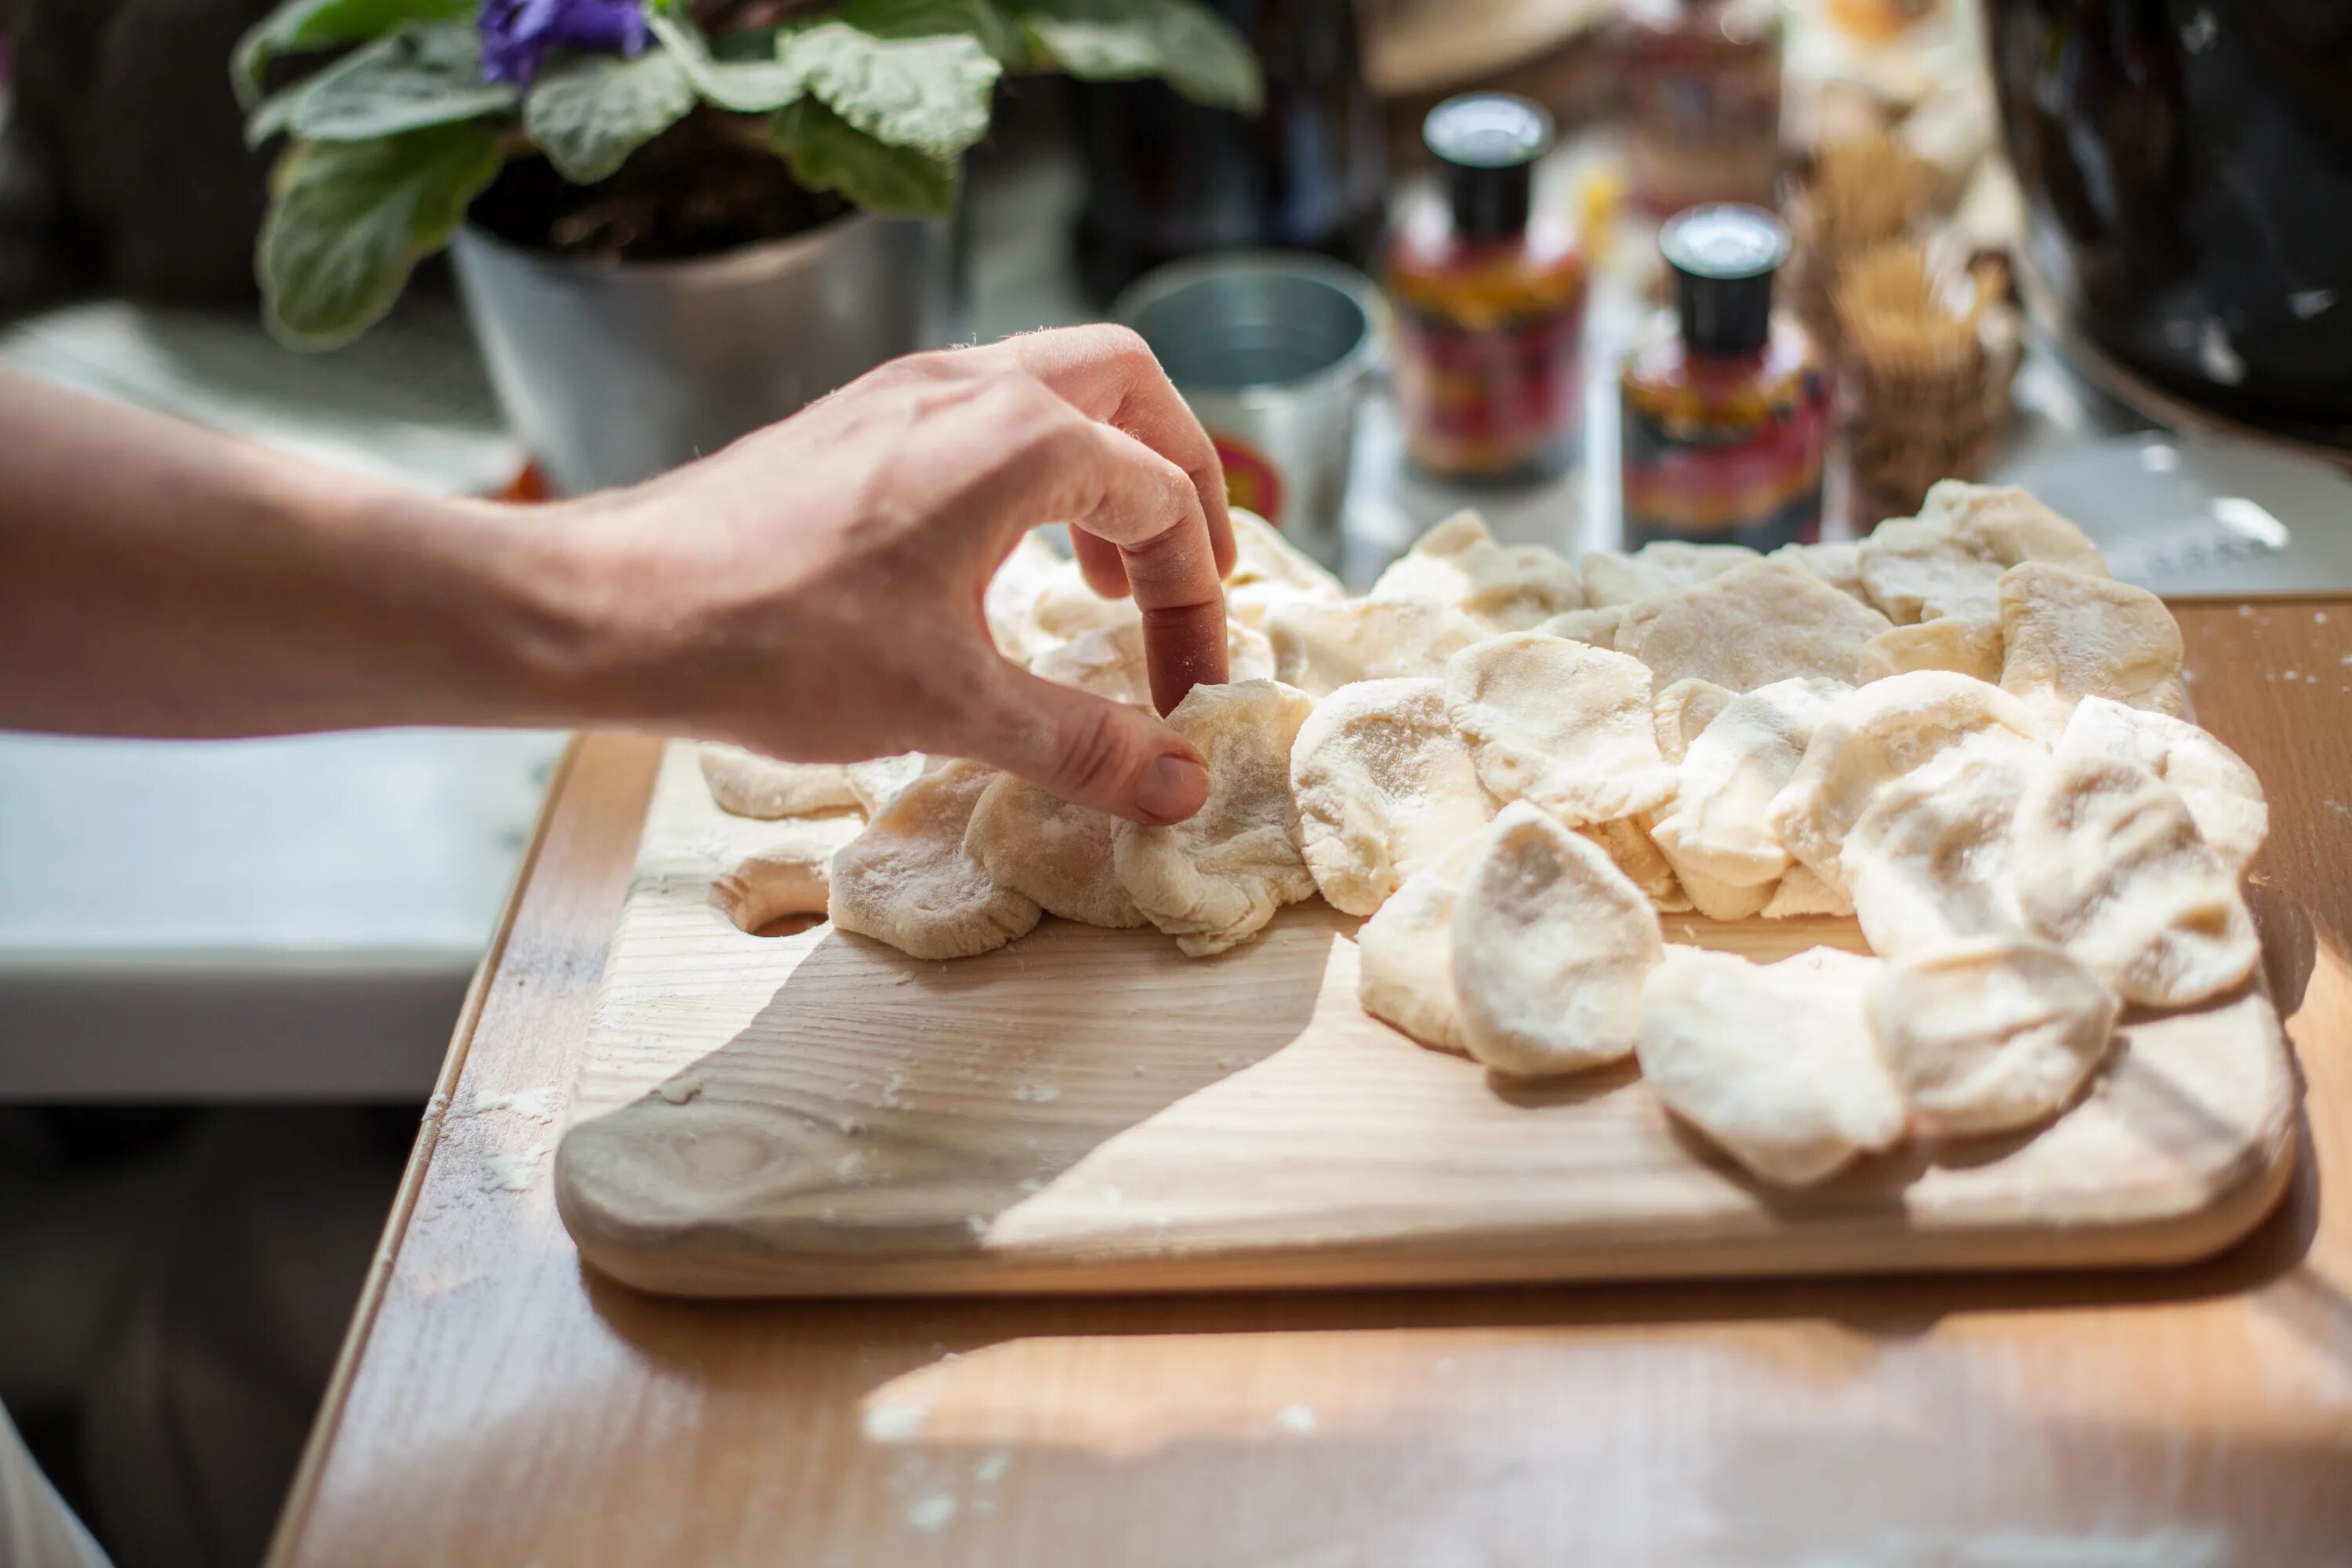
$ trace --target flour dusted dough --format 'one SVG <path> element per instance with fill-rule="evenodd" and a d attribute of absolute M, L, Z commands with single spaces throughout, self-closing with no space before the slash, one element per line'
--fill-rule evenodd
<path fill-rule="evenodd" d="M 1759 913 L 1768 921 L 1813 917 L 1847 918 L 1856 913 L 1853 900 L 1843 890 L 1831 887 L 1807 866 L 1793 863 L 1776 886 Z"/>
<path fill-rule="evenodd" d="M 1245 509 L 1233 508 L 1230 511 L 1236 548 L 1234 567 L 1223 581 L 1228 614 L 1235 620 L 1259 627 L 1276 605 L 1307 600 L 1328 600 L 1341 597 L 1344 590 L 1337 578 L 1294 546 L 1260 516 Z"/>
<path fill-rule="evenodd" d="M 1781 560 L 1805 570 L 1824 582 L 1864 604 L 1870 603 L 1861 575 L 1861 542 L 1854 540 L 1808 544 L 1791 543 L 1772 551 L 1767 559 Z"/>
<path fill-rule="evenodd" d="M 1528 799 L 1571 826 L 1612 821 L 1663 805 L 1674 790 L 1675 775 L 1659 756 L 1652 718 L 1649 672 L 1634 658 L 1540 633 L 1522 631 L 1492 638 L 1458 652 L 1446 668 L 1446 705 L 1451 722 L 1465 742 L 1481 779 L 1498 801 Z"/>
<path fill-rule="evenodd" d="M 1654 731 L 1662 757 L 1670 763 L 1681 764 L 1691 743 L 1737 695 L 1728 689 L 1701 679 L 1684 679 L 1661 689 L 1653 701 Z"/>
<path fill-rule="evenodd" d="M 1317 888 L 1297 847 L 1297 822 L 1290 788 L 1289 759 L 1297 736 L 1314 703 L 1307 694 L 1276 681 L 1196 686 L 1168 717 L 1168 723 L 1202 754 L 1210 775 L 1207 800 L 1198 814 L 1178 824 L 1149 826 L 1121 820 L 1114 827 L 1113 860 L 1118 881 L 1154 926 L 1172 935 L 1187 956 L 1209 956 L 1251 940 L 1282 906 L 1312 896 Z"/>
<path fill-rule="evenodd" d="M 1746 546 L 1698 544 L 1670 541 L 1651 543 L 1630 555 L 1612 551 L 1589 552 L 1580 561 L 1588 605 L 1596 608 L 1627 605 L 1652 595 L 1694 584 L 1761 557 Z"/>
<path fill-rule="evenodd" d="M 1849 891 L 1839 859 L 1842 842 L 1881 787 L 1956 744 L 2021 747 L 2039 752 L 2043 745 L 2032 718 L 2017 701 L 1997 688 L 1952 672 L 1916 671 L 1866 685 L 1843 697 L 1815 731 L 1796 773 L 1771 805 L 1770 818 L 1786 849 L 1833 889 Z"/>
<path fill-rule="evenodd" d="M 712 882 L 710 901 L 743 931 L 755 931 L 779 919 L 797 915 L 824 916 L 828 902 L 830 862 L 836 852 L 863 831 L 863 824 L 854 816 L 836 815 L 781 823 L 776 834 Z"/>
<path fill-rule="evenodd" d="M 1883 785 L 1845 837 L 1840 861 L 1859 922 L 1874 952 L 1888 958 L 1938 947 L 1960 937 L 2023 934 L 2015 886 L 2015 817 L 2032 777 L 2047 762 L 2030 748 L 1961 744 Z"/>
<path fill-rule="evenodd" d="M 1753 560 L 1691 586 L 1654 595 L 1629 606 L 1615 639 L 1616 649 L 1647 663 L 1661 686 L 1691 677 L 1707 679 L 1738 692 L 1806 674 L 1851 681 L 1864 644 L 1889 627 L 1885 616 L 1786 561 Z"/>
<path fill-rule="evenodd" d="M 1343 912 L 1366 916 L 1377 911 L 1405 878 L 1476 834 L 1494 815 L 1495 805 L 1482 785 L 1466 748 L 1447 720 L 1444 683 L 1433 678 L 1402 678 L 1352 683 L 1322 700 L 1300 728 L 1289 761 L 1303 857 L 1326 900 Z"/>
<path fill-rule="evenodd" d="M 1433 601 L 1353 599 L 1327 603 L 1294 603 L 1275 606 L 1266 618 L 1265 630 L 1274 652 L 1276 679 L 1318 698 L 1359 679 L 1441 675 L 1451 655 L 1486 637 L 1484 628 L 1454 609 Z"/>
<path fill-rule="evenodd" d="M 1088 632 L 1047 650 L 1029 662 L 1033 674 L 1114 700 L 1150 708 L 1151 700 L 1148 658 L 1140 621 Z M 1272 678 L 1274 664 L 1271 646 L 1260 632 L 1238 622 L 1227 623 L 1229 679 L 1235 681 Z"/>
<path fill-rule="evenodd" d="M 2117 998 L 2098 977 L 2059 948 L 2030 939 L 1973 938 L 1887 962 L 1866 993 L 1866 1009 L 1876 1043 L 1921 1131 L 1942 1135 L 1988 1134 L 2033 1125 L 2062 1110 L 2105 1057 L 2118 1010 Z"/>
<path fill-rule="evenodd" d="M 1953 670 L 1992 684 L 2000 681 L 2002 646 L 1999 624 L 1946 617 L 1920 623 L 1896 626 L 1871 639 L 1861 649 L 1854 679 L 1859 685 L 1916 669 Z"/>
<path fill-rule="evenodd" d="M 1650 837 L 1651 818 L 1647 814 L 1580 827 L 1575 830 L 1601 847 L 1612 861 L 1661 912 L 1685 912 L 1695 907 L 1692 900 L 1683 889 L 1672 866 Z"/>
<path fill-rule="evenodd" d="M 2267 838 L 2268 813 L 2259 778 L 2242 760 L 2198 725 L 2158 712 L 2126 707 L 2110 699 L 2086 697 L 2075 709 L 2054 749 L 2061 757 L 2124 757 L 2147 767 L 2179 793 L 2204 839 L 2233 874 L 2242 874 Z"/>
<path fill-rule="evenodd" d="M 2186 717 L 2189 705 L 2180 675 L 2183 649 L 2177 624 L 2159 598 L 2143 588 L 2047 564 L 2029 563 L 2009 570 L 1999 581 L 2000 615 L 2005 654 L 2000 684 L 2025 703 L 2049 736 L 2056 736 L 2081 699 L 2095 696 L 2177 717 Z"/>
<path fill-rule="evenodd" d="M 1796 771 L 1814 731 L 1850 686 L 1821 678 L 1797 678 L 1732 697 L 1687 746 L 1672 804 L 1659 813 L 1651 836 L 1679 875 L 1691 871 L 1736 888 L 1776 883 L 1792 862 L 1770 818 L 1770 805 Z"/>
<path fill-rule="evenodd" d="M 1141 613 L 1131 597 L 1107 599 L 1094 592 L 1075 560 L 1059 562 L 1046 576 L 1031 612 L 1032 641 L 1039 651 L 1092 632 L 1139 622 Z"/>
<path fill-rule="evenodd" d="M 877 939 L 918 959 L 940 960 L 969 956 L 1002 946 L 1034 928 L 1041 916 L 1036 902 L 996 882 L 964 849 L 964 835 L 978 799 L 999 773 L 983 764 L 957 759 L 924 774 L 902 790 L 858 836 L 837 853 L 831 867 L 828 910 L 837 928 Z"/>
<path fill-rule="evenodd" d="M 2259 958 L 2259 944 L 2233 873 L 2204 841 L 2179 794 L 2147 768 L 2125 757 L 2056 757 L 2036 779 L 2018 814 L 2017 885 L 2024 918 L 2032 931 L 2059 943 L 2130 1001 L 2154 1006 L 2184 1006 L 2205 999 L 2243 982 Z"/>
<path fill-rule="evenodd" d="M 707 742 L 697 749 L 701 773 L 717 805 L 731 815 L 761 819 L 778 819 L 857 808 L 860 803 L 845 769 L 840 764 L 784 763 L 732 746 Z"/>
<path fill-rule="evenodd" d="M 869 818 L 877 814 L 893 796 L 924 772 L 929 760 L 921 752 L 909 752 L 846 764 L 844 770 L 849 788 L 862 812 Z"/>
<path fill-rule="evenodd" d="M 1861 546 L 1861 569 L 1865 589 L 1872 602 L 1897 625 L 1950 617 L 1990 626 L 2000 621 L 1998 583 L 2004 571 L 2027 561 L 2051 563 L 2090 575 L 2105 576 L 2107 570 L 2095 547 L 2070 522 L 2022 489 L 1944 480 L 1931 488 L 1916 519 L 1884 521 Z"/>
<path fill-rule="evenodd" d="M 1439 860 L 1414 871 L 1358 931 L 1359 1002 L 1367 1013 L 1388 1023 L 1426 1046 L 1465 1055 L 1461 1016 L 1454 984 L 1452 922 L 1462 877 L 1475 846 L 1475 839 L 1464 842 Z"/>
<path fill-rule="evenodd" d="M 1532 629 L 1603 648 L 1613 649 L 1615 635 L 1624 616 L 1622 605 L 1570 611 L 1539 622 Z"/>
<path fill-rule="evenodd" d="M 1889 1149 L 1903 1137 L 1906 1112 L 1895 1085 L 1874 1046 L 1864 1016 L 1864 994 L 1879 969 L 1879 961 L 1821 947 L 1767 966 L 1731 954 L 1675 945 L 1650 973 L 1641 995 L 1637 1052 L 1644 1079 L 1662 1103 L 1760 1179 L 1790 1187 L 1818 1183 L 1865 1152 Z"/>
<path fill-rule="evenodd" d="M 994 642 L 1007 657 L 1024 662 L 1061 639 L 1043 631 L 1038 623 L 1037 607 L 1050 587 L 1062 582 L 1068 563 L 1045 540 L 1041 530 L 1027 531 L 992 576 L 983 596 L 983 610 Z"/>
<path fill-rule="evenodd" d="M 1574 566 L 1564 557 L 1539 545 L 1508 546 L 1499 545 L 1481 516 L 1466 509 L 1436 524 L 1381 574 L 1370 591 L 1374 599 L 1426 598 L 1455 607 L 1493 633 L 1524 629 L 1554 616 L 1583 608 L 1587 599 Z"/>
<path fill-rule="evenodd" d="M 1501 1073 L 1534 1077 L 1572 1072 L 1621 1058 L 1633 1049 L 1643 978 L 1664 952 L 1658 918 L 1646 899 L 1600 847 L 1525 802 L 1507 806 L 1479 839 L 1465 868 L 1453 919 L 1454 974 L 1465 1047 L 1473 1058 Z"/>
<path fill-rule="evenodd" d="M 1045 912 L 1087 924 L 1115 929 L 1139 927 L 1149 922 L 1114 876 L 1112 861 L 1113 817 L 1103 812 L 1067 802 L 1027 780 L 1005 773 L 994 779 L 980 795 L 965 831 L 964 850 L 1000 885 L 1035 901 Z"/>

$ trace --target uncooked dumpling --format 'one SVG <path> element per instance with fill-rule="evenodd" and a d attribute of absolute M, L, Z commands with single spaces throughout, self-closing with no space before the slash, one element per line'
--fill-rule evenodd
<path fill-rule="evenodd" d="M 1114 929 L 1139 927 L 1149 923 L 1115 876 L 1112 860 L 1113 817 L 1105 812 L 1067 802 L 1027 780 L 1008 774 L 996 778 L 979 797 L 965 833 L 964 850 L 1001 885 L 1033 900 L 1046 912 L 1083 923 Z"/>
<path fill-rule="evenodd" d="M 1290 773 L 1304 858 L 1326 900 L 1343 912 L 1364 916 L 1376 912 L 1404 879 L 1479 832 L 1496 810 L 1463 743 L 1447 720 L 1443 681 L 1429 677 L 1354 682 L 1322 700 L 1300 728 L 1291 754 Z"/>
<path fill-rule="evenodd" d="M 1660 912 L 1685 912 L 1695 906 L 1682 887 L 1673 867 L 1650 837 L 1651 817 L 1647 814 L 1580 827 L 1575 831 L 1597 844 Z"/>
<path fill-rule="evenodd" d="M 835 855 L 864 829 L 854 816 L 836 815 L 781 823 L 774 837 L 738 860 L 711 884 L 711 902 L 742 931 L 756 932 L 774 921 L 791 916 L 824 917 L 829 899 L 830 865 Z"/>
<path fill-rule="evenodd" d="M 1857 540 L 1811 543 L 1790 543 L 1771 552 L 1768 559 L 1781 560 L 1802 568 L 1826 583 L 1864 604 L 1870 603 L 1861 575 L 1861 543 Z"/>
<path fill-rule="evenodd" d="M 1778 883 L 1759 913 L 1768 921 L 1816 917 L 1847 918 L 1856 911 L 1852 899 L 1842 889 L 1832 888 L 1807 866 L 1793 863 Z"/>
<path fill-rule="evenodd" d="M 2031 931 L 2059 943 L 2128 1000 L 2152 1006 L 2186 1006 L 2242 983 L 2259 959 L 2259 944 L 2234 874 L 2203 840 L 2180 795 L 2149 770 L 2126 758 L 2057 757 L 2037 777 L 2018 814 L 2017 884 L 2023 914 Z"/>
<path fill-rule="evenodd" d="M 1291 795 L 1289 761 L 1297 732 L 1314 704 L 1307 694 L 1276 681 L 1195 686 L 1168 716 L 1168 724 L 1192 745 L 1206 763 L 1210 786 L 1204 806 L 1183 822 L 1156 826 L 1121 821 L 1114 826 L 1114 863 L 1118 881 L 1154 926 L 1176 937 L 1182 952 L 1194 958 L 1222 952 L 1255 936 L 1281 906 L 1313 896 L 1317 888 L 1297 847 L 1297 821 Z"/>
<path fill-rule="evenodd" d="M 1465 870 L 1453 918 L 1454 974 L 1465 1047 L 1473 1058 L 1501 1073 L 1532 1077 L 1572 1072 L 1621 1058 L 1633 1049 L 1643 977 L 1664 952 L 1657 915 L 1642 893 L 1600 847 L 1523 801 L 1507 807 L 1477 842 Z"/>
<path fill-rule="evenodd" d="M 923 752 L 909 752 L 846 764 L 844 770 L 849 788 L 860 809 L 870 818 L 883 808 L 889 799 L 924 772 L 929 761 Z"/>
<path fill-rule="evenodd" d="M 1873 603 L 1898 625 L 1951 616 L 1989 626 L 2000 621 L 1998 582 L 2003 572 L 2026 561 L 2049 562 L 2089 575 L 2106 575 L 2098 550 L 2073 524 L 2022 489 L 1944 480 L 1931 488 L 1916 519 L 1884 521 L 1862 544 L 1861 567 L 1865 588 Z"/>
<path fill-rule="evenodd" d="M 2029 748 L 1962 744 L 1948 749 L 1919 767 L 1885 784 L 1850 829 L 1842 847 L 1841 865 L 1858 921 L 1874 953 L 1889 958 L 1945 945 L 1960 937 L 2023 934 L 2015 886 L 2015 816 L 2033 773 L 2047 761 Z"/>
<path fill-rule="evenodd" d="M 1042 529 L 1027 531 L 994 574 L 983 595 L 984 614 L 992 637 L 1002 653 L 1023 663 L 1063 639 L 1044 631 L 1038 624 L 1037 606 L 1050 587 L 1064 582 L 1068 562 L 1045 541 Z"/>
<path fill-rule="evenodd" d="M 2242 873 L 2267 837 L 2268 813 L 2260 782 L 2251 768 L 2232 752 L 2198 725 L 2158 712 L 2127 707 L 2106 698 L 2086 697 L 2075 709 L 2054 749 L 2062 757 L 2124 757 L 2146 766 L 2179 792 L 2208 845 L 2234 873 Z"/>
<path fill-rule="evenodd" d="M 761 819 L 777 819 L 856 808 L 860 803 L 843 765 L 833 763 L 801 763 L 778 761 L 733 746 L 707 742 L 697 749 L 701 772 L 716 805 L 731 815 Z"/>
<path fill-rule="evenodd" d="M 1896 626 L 1871 639 L 1861 649 L 1854 679 L 1859 685 L 1918 669 L 1939 669 L 1960 673 L 1995 684 L 2000 680 L 2002 645 L 1999 625 L 1948 616 L 1921 623 Z"/>
<path fill-rule="evenodd" d="M 1842 698 L 1816 731 L 1797 771 L 1772 804 L 1770 819 L 1787 850 L 1834 889 L 1850 891 L 1838 859 L 1843 840 L 1881 787 L 1956 744 L 2021 747 L 2039 753 L 2043 748 L 2036 725 L 2018 702 L 1997 688 L 1949 671 L 1916 671 L 1865 685 Z"/>
<path fill-rule="evenodd" d="M 1555 616 L 1537 624 L 1532 629 L 1596 647 L 1613 650 L 1615 635 L 1623 616 L 1622 605 L 1575 610 Z"/>
<path fill-rule="evenodd" d="M 1786 561 L 1754 560 L 1695 585 L 1652 595 L 1629 607 L 1616 636 L 1616 648 L 1646 663 L 1661 687 L 1688 677 L 1702 678 L 1738 692 L 1801 675 L 1851 681 L 1863 645 L 1889 627 L 1885 616 Z"/>
<path fill-rule="evenodd" d="M 2024 703 L 2049 736 L 2056 737 L 2079 700 L 2094 695 L 2177 717 L 2187 716 L 2186 690 L 2180 678 L 2183 650 L 2178 626 L 2159 597 L 2138 586 L 2031 562 L 2010 570 L 1998 582 L 2004 653 L 2000 685 Z"/>
<path fill-rule="evenodd" d="M 1452 922 L 1462 876 L 1476 843 L 1468 839 L 1438 861 L 1415 870 L 1358 931 L 1359 1001 L 1363 1009 L 1426 1046 L 1466 1055 L 1453 975 Z"/>
<path fill-rule="evenodd" d="M 1276 605 L 1304 600 L 1328 600 L 1341 597 L 1344 590 L 1337 578 L 1290 543 L 1277 530 L 1254 512 L 1238 507 L 1229 509 L 1236 548 L 1234 567 L 1223 581 L 1228 616 L 1249 626 L 1259 626 Z"/>
<path fill-rule="evenodd" d="M 1568 559 L 1540 545 L 1502 546 L 1475 511 L 1465 510 L 1434 526 L 1381 574 L 1370 591 L 1374 599 L 1426 598 L 1457 608 L 1492 633 L 1524 629 L 1554 616 L 1583 608 L 1586 602 L 1580 580 Z"/>
<path fill-rule="evenodd" d="M 1666 686 L 1657 692 L 1653 704 L 1654 731 L 1661 755 L 1666 762 L 1678 765 L 1685 757 L 1690 744 L 1737 695 L 1727 688 L 1704 679 L 1685 679 Z"/>
<path fill-rule="evenodd" d="M 1367 679 L 1441 675 L 1450 656 L 1487 635 L 1479 625 L 1450 607 L 1433 601 L 1351 599 L 1327 603 L 1297 602 L 1275 606 L 1266 618 L 1265 630 L 1274 651 L 1276 679 L 1317 697 L 1350 683 Z"/>
<path fill-rule="evenodd" d="M 1612 821 L 1651 810 L 1671 796 L 1675 777 L 1658 754 L 1651 710 L 1649 671 L 1631 658 L 1539 633 L 1522 631 L 1488 639 L 1457 653 L 1446 669 L 1446 705 L 1452 723 L 1465 742 L 1481 779 L 1499 802 L 1527 798 L 1570 826 Z"/>
<path fill-rule="evenodd" d="M 1676 793 L 1671 804 L 1658 813 L 1651 836 L 1680 875 L 1695 870 L 1707 879 L 1741 888 L 1776 883 L 1791 863 L 1769 816 L 1772 802 L 1797 770 L 1813 733 L 1850 686 L 1820 678 L 1801 678 L 1774 683 L 1732 698 L 1689 744 L 1677 773 Z"/>
<path fill-rule="evenodd" d="M 1630 605 L 1651 595 L 1688 586 L 1760 558 L 1755 551 L 1745 546 L 1667 541 L 1651 543 L 1630 555 L 1612 551 L 1589 552 L 1580 561 L 1588 605 L 1595 608 Z"/>
<path fill-rule="evenodd" d="M 1031 610 L 1032 634 L 1039 651 L 1097 630 L 1108 629 L 1139 622 L 1141 615 L 1131 595 L 1108 600 L 1092 590 L 1076 561 L 1063 561 L 1045 575 L 1041 591 Z"/>
<path fill-rule="evenodd" d="M 1152 702 L 1148 659 L 1140 621 L 1083 634 L 1036 657 L 1030 663 L 1031 671 L 1040 677 L 1118 701 L 1150 708 Z M 1238 622 L 1227 623 L 1229 679 L 1234 681 L 1271 679 L 1274 664 L 1271 647 L 1263 634 Z"/>
<path fill-rule="evenodd" d="M 1863 1153 L 1888 1149 L 1900 1141 L 1905 1129 L 1905 1110 L 1895 1082 L 1874 1048 L 1864 1015 L 1864 993 L 1880 968 L 1877 960 L 1820 947 L 1774 964 L 1757 965 L 1731 953 L 1672 945 L 1642 988 L 1637 1051 L 1644 1079 L 1662 1103 L 1764 1182 L 1792 1186 L 1819 1183 Z"/>
<path fill-rule="evenodd" d="M 898 793 L 858 837 L 835 854 L 830 875 L 828 914 L 836 928 L 875 938 L 919 959 L 943 960 L 968 956 L 997 948 L 1034 929 L 1042 913 L 1035 901 L 998 883 L 964 848 L 964 834 L 979 797 L 999 775 L 995 769 L 957 759 L 920 776 Z"/>
<path fill-rule="evenodd" d="M 1868 988 L 1865 1006 L 1878 1047 L 1922 1131 L 1956 1135 L 1996 1133 L 2032 1125 L 2062 1110 L 2106 1055 L 2118 1009 L 2117 998 L 2095 974 L 2055 946 L 2026 939 L 1979 938 L 1930 949 L 1887 963 Z"/>

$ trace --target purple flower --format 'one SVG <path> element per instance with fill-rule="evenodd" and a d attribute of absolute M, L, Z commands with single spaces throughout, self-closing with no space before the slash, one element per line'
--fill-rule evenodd
<path fill-rule="evenodd" d="M 633 57 L 642 52 L 648 37 L 641 0 L 481 0 L 478 16 L 483 79 L 528 87 L 551 49 L 562 47 L 583 51 L 618 52 Z"/>

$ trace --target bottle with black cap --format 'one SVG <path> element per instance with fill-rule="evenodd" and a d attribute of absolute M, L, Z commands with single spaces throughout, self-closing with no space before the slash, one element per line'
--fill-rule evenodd
<path fill-rule="evenodd" d="M 1556 473 L 1573 458 L 1580 415 L 1579 363 L 1586 289 L 1585 271 L 1567 215 L 1537 206 L 1535 168 L 1555 140 L 1551 118 L 1539 105 L 1511 94 L 1476 92 L 1444 100 L 1424 120 L 1423 139 L 1435 162 L 1437 180 L 1403 215 L 1391 243 L 1386 279 L 1396 314 L 1399 398 L 1412 458 L 1423 471 L 1455 479 L 1514 479 Z"/>
<path fill-rule="evenodd" d="M 1771 548 L 1818 540 L 1832 386 L 1820 353 L 1794 318 L 1772 310 L 1773 279 L 1788 251 L 1788 233 L 1780 221 L 1760 208 L 1727 203 L 1688 209 L 1664 226 L 1659 242 L 1674 284 L 1675 305 L 1653 322 L 1628 357 L 1621 374 L 1623 526 L 1627 549 L 1664 539 Z"/>

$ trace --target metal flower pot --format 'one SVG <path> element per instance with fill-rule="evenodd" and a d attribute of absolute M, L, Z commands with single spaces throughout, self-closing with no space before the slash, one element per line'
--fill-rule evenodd
<path fill-rule="evenodd" d="M 681 464 L 789 414 L 895 355 L 951 341 L 955 309 L 950 228 L 944 223 L 851 215 L 804 234 L 689 261 L 594 264 L 519 248 L 467 226 L 453 246 L 457 275 L 494 385 L 514 430 L 557 492 L 570 494 L 637 481 Z"/>

